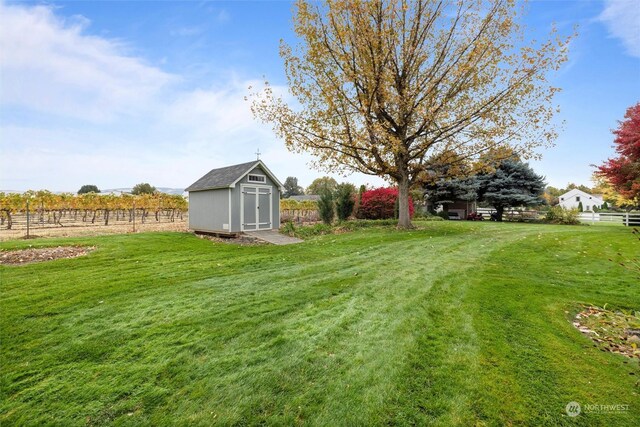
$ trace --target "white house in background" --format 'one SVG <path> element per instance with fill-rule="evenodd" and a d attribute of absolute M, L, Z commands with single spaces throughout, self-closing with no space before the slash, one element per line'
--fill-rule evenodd
<path fill-rule="evenodd" d="M 592 211 L 594 207 L 601 208 L 604 202 L 604 201 L 601 195 L 593 195 L 578 189 L 573 189 L 559 196 L 559 205 L 566 209 L 578 208 L 579 204 L 582 203 L 583 211 Z"/>

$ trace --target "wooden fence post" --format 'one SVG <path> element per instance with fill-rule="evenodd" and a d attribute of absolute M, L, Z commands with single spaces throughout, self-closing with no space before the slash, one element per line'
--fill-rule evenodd
<path fill-rule="evenodd" d="M 29 239 L 30 237 L 30 221 L 29 204 L 29 200 L 27 197 L 26 204 L 26 213 L 27 227 L 27 231 L 26 238 Z"/>

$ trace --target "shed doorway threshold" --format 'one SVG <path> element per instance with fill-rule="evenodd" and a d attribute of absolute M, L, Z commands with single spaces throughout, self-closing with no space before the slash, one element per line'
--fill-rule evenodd
<path fill-rule="evenodd" d="M 244 234 L 251 237 L 273 244 L 278 245 L 285 245 L 292 244 L 301 243 L 304 241 L 297 238 L 284 235 L 280 233 L 276 230 L 264 230 L 260 231 L 244 231 Z"/>

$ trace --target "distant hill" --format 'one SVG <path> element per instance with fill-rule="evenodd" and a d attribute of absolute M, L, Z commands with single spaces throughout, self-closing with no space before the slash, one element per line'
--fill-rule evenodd
<path fill-rule="evenodd" d="M 183 195 L 185 191 L 183 188 L 156 187 L 157 191 L 163 193 L 174 195 Z M 124 193 L 130 193 L 132 190 L 132 188 L 117 188 L 113 189 L 109 189 L 101 190 L 101 194 L 109 193 L 118 195 Z"/>
<path fill-rule="evenodd" d="M 156 187 L 157 191 L 168 194 L 175 195 L 186 195 L 185 190 L 180 188 Z M 118 195 L 122 193 L 130 193 L 132 190 L 132 188 L 117 188 L 113 189 L 109 189 L 101 190 L 101 194 L 113 194 Z M 25 191 L 7 190 L 0 190 L 0 193 L 6 193 L 4 194 L 14 193 L 21 194 Z M 61 194 L 66 192 L 57 191 L 52 194 Z M 76 194 L 76 192 L 67 192 L 69 193 Z"/>

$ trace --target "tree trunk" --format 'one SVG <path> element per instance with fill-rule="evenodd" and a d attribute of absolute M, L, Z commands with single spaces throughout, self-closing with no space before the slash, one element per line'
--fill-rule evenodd
<path fill-rule="evenodd" d="M 409 229 L 413 228 L 410 217 L 409 206 L 409 181 L 407 176 L 404 176 L 398 183 L 398 187 L 399 191 L 398 196 L 398 223 L 397 227 L 400 229 Z"/>
<path fill-rule="evenodd" d="M 11 230 L 12 228 L 12 218 L 10 210 L 6 210 L 5 213 L 6 213 L 7 225 L 7 230 Z"/>
<path fill-rule="evenodd" d="M 499 206 L 497 207 L 496 208 L 496 220 L 500 222 L 503 220 L 504 207 L 503 206 Z"/>

